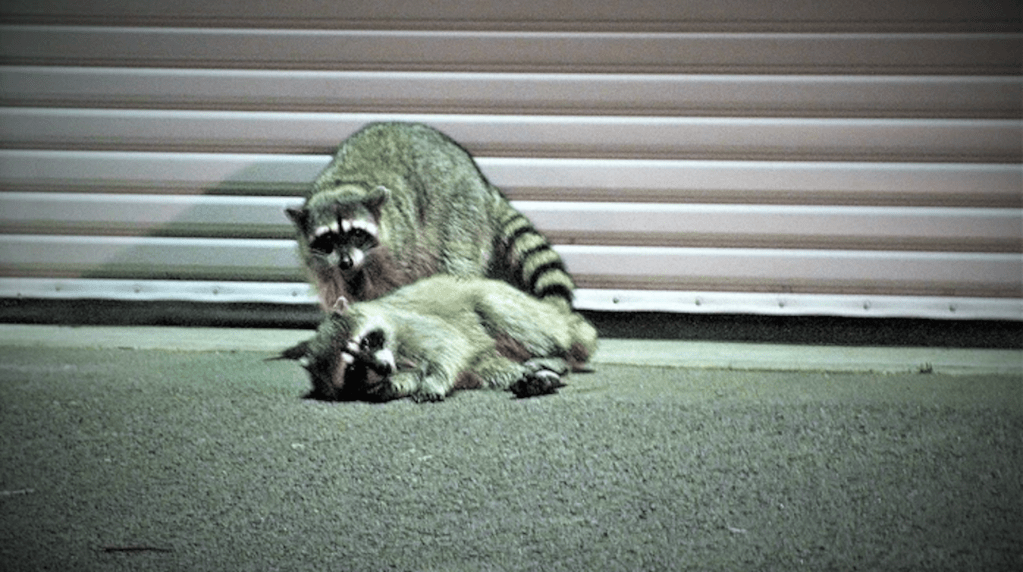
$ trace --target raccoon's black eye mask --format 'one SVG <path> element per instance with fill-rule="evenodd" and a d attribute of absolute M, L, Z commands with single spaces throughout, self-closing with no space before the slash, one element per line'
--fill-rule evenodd
<path fill-rule="evenodd" d="M 360 228 L 354 228 L 346 234 L 340 234 L 336 232 L 326 232 L 315 237 L 309 244 L 310 249 L 321 254 L 329 254 L 336 250 L 339 245 L 347 244 L 359 249 L 365 250 L 376 246 L 376 237 L 371 234 L 367 231 Z"/>
<path fill-rule="evenodd" d="M 366 334 L 360 342 L 359 345 L 360 352 L 372 352 L 381 349 L 384 344 L 384 334 L 377 329 Z"/>
<path fill-rule="evenodd" d="M 332 232 L 328 232 L 315 237 L 310 243 L 310 249 L 323 254 L 329 254 L 334 251 L 337 246 L 341 244 L 349 244 L 357 248 L 366 249 L 376 245 L 376 237 L 369 232 L 361 228 L 355 228 L 347 233 L 343 234 Z"/>
<path fill-rule="evenodd" d="M 376 244 L 376 237 L 366 230 L 359 228 L 355 228 L 346 235 L 349 242 L 361 248 L 371 246 Z"/>
<path fill-rule="evenodd" d="M 339 236 L 334 233 L 325 233 L 315 238 L 310 244 L 310 249 L 324 254 L 328 254 L 332 252 L 338 242 Z"/>

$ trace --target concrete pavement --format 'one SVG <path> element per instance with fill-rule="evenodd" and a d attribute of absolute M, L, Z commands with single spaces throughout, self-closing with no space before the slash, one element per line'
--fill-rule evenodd
<path fill-rule="evenodd" d="M 1023 567 L 1023 441 L 1023 376 L 1011 367 L 1019 352 L 878 351 L 873 349 L 605 340 L 593 374 L 573 374 L 557 395 L 518 401 L 505 392 L 465 391 L 439 403 L 324 403 L 300 399 L 309 382 L 296 364 L 262 360 L 308 334 L 302 331 L 169 328 L 66 328 L 3 326 L 0 340 L 0 570 L 414 570 L 418 571 L 737 570 L 1008 570 Z M 912 373 L 863 373 L 882 366 Z"/>

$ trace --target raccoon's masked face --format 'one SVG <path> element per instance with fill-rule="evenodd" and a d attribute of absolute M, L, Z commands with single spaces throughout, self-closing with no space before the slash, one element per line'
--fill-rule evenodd
<path fill-rule="evenodd" d="M 386 329 L 372 326 L 359 327 L 359 317 L 337 310 L 319 331 L 316 338 L 285 351 L 281 357 L 297 360 L 309 373 L 313 388 L 308 397 L 325 400 L 378 399 L 387 399 L 388 379 L 396 369 L 394 353 L 388 343 L 389 337 Z"/>
<path fill-rule="evenodd" d="M 357 337 L 347 340 L 345 349 L 340 352 L 340 367 L 343 363 L 343 370 L 342 374 L 345 385 L 368 395 L 378 395 L 396 368 L 394 354 L 387 344 L 388 338 L 383 329 L 372 329 Z"/>
<path fill-rule="evenodd" d="M 300 209 L 288 209 L 287 214 L 299 229 L 299 239 L 303 244 L 311 267 L 324 274 L 337 269 L 346 277 L 360 270 L 373 249 L 379 245 L 379 223 L 380 207 L 388 194 L 381 188 L 368 196 L 364 194 L 356 201 L 349 196 L 331 192 L 316 194 L 311 198 L 307 205 Z"/>

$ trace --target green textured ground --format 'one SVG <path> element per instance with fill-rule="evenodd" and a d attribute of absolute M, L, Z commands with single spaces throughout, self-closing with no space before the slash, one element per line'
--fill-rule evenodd
<path fill-rule="evenodd" d="M 597 373 L 573 376 L 561 394 L 528 401 L 497 392 L 463 392 L 440 404 L 327 404 L 299 399 L 308 382 L 295 364 L 260 361 L 270 352 L 55 347 L 0 345 L 0 569 L 13 570 L 1005 570 L 1023 568 L 1023 380 L 1018 373 L 955 375 L 738 371 L 601 364 Z"/>

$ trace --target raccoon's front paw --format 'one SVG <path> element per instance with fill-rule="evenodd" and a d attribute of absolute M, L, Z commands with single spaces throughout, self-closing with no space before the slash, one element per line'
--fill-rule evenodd
<path fill-rule="evenodd" d="M 406 372 L 399 372 L 378 380 L 371 384 L 363 384 L 362 389 L 365 396 L 368 400 L 381 402 L 404 398 L 413 394 L 418 386 L 418 379 L 416 375 Z"/>
<path fill-rule="evenodd" d="M 410 395 L 413 400 L 419 403 L 430 402 L 438 402 L 444 400 L 448 392 L 447 389 L 448 386 L 440 376 L 426 376 L 420 380 L 418 386 Z"/>
<path fill-rule="evenodd" d="M 417 392 L 410 396 L 412 400 L 418 403 L 424 403 L 439 402 L 444 400 L 445 395 L 440 393 L 422 392 Z"/>
<path fill-rule="evenodd" d="M 557 372 L 546 369 L 538 369 L 535 371 L 531 371 L 509 386 L 509 390 L 518 398 L 525 398 L 549 394 L 556 393 L 558 388 L 565 386 Z"/>

